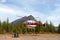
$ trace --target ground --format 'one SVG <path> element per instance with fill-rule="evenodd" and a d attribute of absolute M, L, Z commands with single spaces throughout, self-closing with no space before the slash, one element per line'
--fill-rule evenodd
<path fill-rule="evenodd" d="M 60 40 L 60 34 L 36 34 L 38 35 L 34 34 L 23 34 L 25 35 L 21 34 L 20 34 L 18 38 L 13 38 L 11 34 L 0 34 L 0 40 Z"/>

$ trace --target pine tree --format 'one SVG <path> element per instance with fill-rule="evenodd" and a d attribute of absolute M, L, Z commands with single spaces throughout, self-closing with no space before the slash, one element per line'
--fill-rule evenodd
<path fill-rule="evenodd" d="M 48 22 L 46 20 L 45 27 L 46 25 L 45 32 L 49 32 L 48 33 L 50 32 L 50 28 Z"/>
<path fill-rule="evenodd" d="M 2 24 L 0 20 L 0 33 L 2 33 L 2 28 L 1 24 Z"/>
<path fill-rule="evenodd" d="M 60 33 L 60 25 L 59 23 L 58 30 L 59 35 Z"/>
<path fill-rule="evenodd" d="M 2 27 L 3 33 L 9 33 L 9 20 L 7 18 L 7 21 L 3 21 L 2 23 Z"/>
<path fill-rule="evenodd" d="M 20 28 L 19 32 L 20 31 L 19 33 L 23 33 L 22 29 L 23 29 L 21 22 L 19 25 L 19 30 Z"/>
<path fill-rule="evenodd" d="M 39 33 L 40 31 L 40 26 L 36 26 L 35 29 L 35 33 Z"/>
<path fill-rule="evenodd" d="M 7 18 L 6 24 L 7 22 L 6 27 L 7 27 L 6 31 L 9 33 L 10 30 L 9 19 Z"/>
<path fill-rule="evenodd" d="M 24 35 L 27 31 L 23 24 L 22 25 L 22 32 Z"/>
<path fill-rule="evenodd" d="M 40 24 L 36 26 L 35 29 L 35 33 L 39 33 L 43 31 L 43 26 L 42 28 L 41 24 Z"/>
<path fill-rule="evenodd" d="M 6 32 L 7 26 L 6 28 L 6 23 L 7 22 L 3 21 L 2 26 L 2 33 L 6 33 L 7 31 Z"/>
<path fill-rule="evenodd" d="M 53 24 L 52 23 L 51 21 L 50 23 L 50 31 L 51 33 L 55 33 L 55 29 Z"/>

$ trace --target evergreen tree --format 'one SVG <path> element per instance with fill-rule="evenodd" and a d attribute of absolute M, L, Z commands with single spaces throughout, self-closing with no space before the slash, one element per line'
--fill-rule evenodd
<path fill-rule="evenodd" d="M 22 32 L 24 35 L 27 31 L 23 24 L 22 25 Z"/>
<path fill-rule="evenodd" d="M 39 33 L 40 32 L 40 28 L 39 30 L 40 26 L 36 26 L 35 29 L 35 33 Z"/>
<path fill-rule="evenodd" d="M 6 33 L 6 32 L 7 26 L 6 28 L 6 24 L 5 20 L 2 24 L 2 33 Z"/>
<path fill-rule="evenodd" d="M 59 23 L 58 30 L 59 35 L 60 33 L 60 25 Z"/>
<path fill-rule="evenodd" d="M 2 24 L 0 20 L 0 33 L 2 33 L 2 28 L 1 24 Z"/>
<path fill-rule="evenodd" d="M 53 24 L 52 23 L 51 21 L 50 23 L 50 31 L 51 33 L 55 33 L 55 29 Z"/>
<path fill-rule="evenodd" d="M 42 25 L 41 27 L 40 24 L 36 26 L 35 29 L 35 33 L 39 33 L 43 31 Z"/>
<path fill-rule="evenodd" d="M 47 20 L 45 24 L 46 28 L 45 26 L 45 32 L 49 32 L 48 33 L 50 32 L 50 28 L 48 23 Z"/>
<path fill-rule="evenodd" d="M 3 33 L 9 33 L 9 22 L 7 18 L 7 21 L 3 21 L 2 26 Z"/>
<path fill-rule="evenodd" d="M 38 24 L 36 28 L 35 26 L 35 33 L 44 33 L 44 28 L 41 21 L 38 21 Z"/>
<path fill-rule="evenodd" d="M 7 28 L 6 30 L 9 34 L 10 29 L 9 20 L 7 17 L 7 21 L 6 24 L 7 22 L 6 26 Z"/>
<path fill-rule="evenodd" d="M 22 29 L 23 29 L 21 22 L 19 25 L 19 30 L 20 28 L 19 32 L 20 31 L 19 33 L 23 33 Z"/>
<path fill-rule="evenodd" d="M 44 27 L 42 26 L 40 26 L 40 33 L 44 33 Z"/>

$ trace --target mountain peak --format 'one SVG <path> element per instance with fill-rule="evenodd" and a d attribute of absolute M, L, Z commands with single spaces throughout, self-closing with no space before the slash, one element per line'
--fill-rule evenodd
<path fill-rule="evenodd" d="M 27 16 L 30 17 L 34 17 L 31 15 Z"/>
<path fill-rule="evenodd" d="M 25 21 L 29 20 L 33 20 L 36 21 L 36 19 L 31 15 L 27 16 L 25 16 L 12 22 L 13 24 L 22 23 Z"/>

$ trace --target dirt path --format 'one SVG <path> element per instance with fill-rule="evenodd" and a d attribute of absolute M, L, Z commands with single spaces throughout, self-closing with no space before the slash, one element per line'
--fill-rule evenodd
<path fill-rule="evenodd" d="M 32 35 L 28 35 L 30 34 L 26 35 L 19 35 L 19 37 L 17 38 L 12 38 L 12 35 L 8 34 L 4 34 L 6 35 L 0 35 L 0 40 L 60 40 L 60 34 L 44 34 Z"/>

